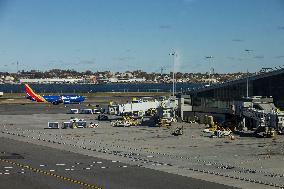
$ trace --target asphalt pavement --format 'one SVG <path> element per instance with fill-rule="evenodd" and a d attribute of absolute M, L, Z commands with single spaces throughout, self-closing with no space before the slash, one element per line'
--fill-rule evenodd
<path fill-rule="evenodd" d="M 37 188 L 46 189 L 50 188 L 54 189 L 93 188 L 135 189 L 168 188 L 202 188 L 221 189 L 234 188 L 224 185 L 205 181 L 149 169 L 126 164 L 120 162 L 102 159 L 79 154 L 62 150 L 55 149 L 34 144 L 21 142 L 5 138 L 0 138 L 0 188 L 19 189 L 30 189 Z"/>

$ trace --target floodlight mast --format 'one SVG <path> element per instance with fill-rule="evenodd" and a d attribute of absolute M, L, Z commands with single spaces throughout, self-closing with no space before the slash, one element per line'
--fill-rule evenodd
<path fill-rule="evenodd" d="M 205 56 L 206 59 L 209 60 L 209 80 L 209 85 L 211 85 L 211 74 L 214 74 L 210 72 L 213 70 L 211 69 L 213 69 L 211 64 L 211 60 L 209 59 L 213 59 L 215 57 L 211 56 Z"/>
<path fill-rule="evenodd" d="M 175 86 L 175 63 L 177 55 L 177 53 L 173 50 L 170 54 L 172 57 L 173 55 L 173 69 L 172 80 L 173 78 L 172 92 L 173 98 L 175 95 L 175 89 L 176 91 Z"/>

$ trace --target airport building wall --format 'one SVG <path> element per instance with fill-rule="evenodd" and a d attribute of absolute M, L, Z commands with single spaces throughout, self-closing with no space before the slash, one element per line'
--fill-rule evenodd
<path fill-rule="evenodd" d="M 248 96 L 260 96 L 273 97 L 275 105 L 280 109 L 284 109 L 284 69 L 280 69 L 282 70 L 278 70 L 266 73 L 258 74 L 251 77 L 241 79 L 211 86 L 198 89 L 190 92 L 193 107 L 208 107 L 219 108 L 230 109 L 233 103 L 233 101 L 238 100 L 244 97 Z"/>

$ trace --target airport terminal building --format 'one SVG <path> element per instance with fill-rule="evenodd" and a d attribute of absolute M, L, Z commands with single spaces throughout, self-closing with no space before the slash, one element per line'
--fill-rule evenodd
<path fill-rule="evenodd" d="M 272 71 L 263 73 L 256 74 L 250 77 L 240 79 L 223 83 L 200 88 L 193 90 L 188 93 L 191 97 L 193 107 L 221 108 L 230 108 L 234 100 L 238 100 L 244 97 L 249 96 L 254 96 L 273 97 L 275 105 L 279 108 L 283 110 L 284 108 L 284 69 L 280 69 Z"/>

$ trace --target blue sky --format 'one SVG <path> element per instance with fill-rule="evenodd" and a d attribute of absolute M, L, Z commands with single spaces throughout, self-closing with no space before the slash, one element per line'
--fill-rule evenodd
<path fill-rule="evenodd" d="M 141 69 L 150 72 L 159 72 L 163 66 L 166 73 L 172 70 L 173 58 L 169 54 L 174 48 L 178 55 L 176 62 L 176 70 L 183 72 L 207 72 L 211 63 L 217 73 L 245 71 L 255 72 L 264 67 L 272 67 L 284 65 L 284 0 L 278 0 L 130 0 L 11 0 L 0 0 L 0 71 L 16 72 L 16 62 L 19 61 L 19 69 L 30 70 L 30 69 L 45 70 L 56 68 L 67 69 L 100 71 L 105 70 L 120 71 Z M 213 59 L 206 59 L 205 56 L 213 56 Z M 248 53 L 245 49 L 254 50 Z"/>

